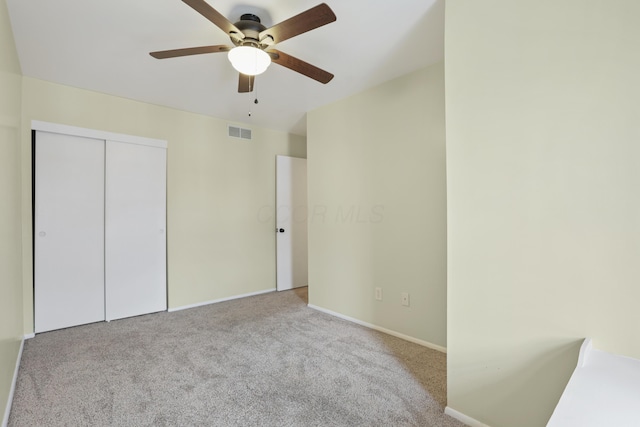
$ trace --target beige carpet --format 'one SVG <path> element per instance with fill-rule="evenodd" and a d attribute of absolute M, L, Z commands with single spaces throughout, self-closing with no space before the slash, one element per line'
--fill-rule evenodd
<path fill-rule="evenodd" d="M 443 414 L 446 397 L 446 362 L 444 354 L 321 313 L 306 306 L 306 289 L 250 297 L 172 313 L 159 313 L 105 323 L 99 323 L 40 334 L 26 341 L 8 426 L 458 426 L 463 424 Z"/>

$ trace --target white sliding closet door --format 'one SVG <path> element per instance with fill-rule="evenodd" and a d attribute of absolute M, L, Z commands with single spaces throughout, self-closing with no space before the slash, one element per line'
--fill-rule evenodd
<path fill-rule="evenodd" d="M 106 319 L 111 320 L 165 310 L 167 306 L 166 281 L 166 149 L 152 146 L 106 141 L 106 191 L 105 230 L 106 266 L 105 285 L 106 293 Z"/>
<path fill-rule="evenodd" d="M 35 156 L 36 168 L 35 181 L 34 280 L 35 332 L 41 332 L 105 320 L 104 298 L 104 141 L 81 137 L 37 131 Z"/>

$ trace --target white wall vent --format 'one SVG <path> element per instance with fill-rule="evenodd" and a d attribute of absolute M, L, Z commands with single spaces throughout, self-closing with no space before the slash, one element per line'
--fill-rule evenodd
<path fill-rule="evenodd" d="M 238 127 L 239 126 L 228 125 L 228 136 L 242 139 L 251 140 L 252 138 L 252 133 L 251 129 Z"/>

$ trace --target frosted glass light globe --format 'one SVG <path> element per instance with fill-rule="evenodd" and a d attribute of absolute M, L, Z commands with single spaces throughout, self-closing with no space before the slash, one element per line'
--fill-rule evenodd
<path fill-rule="evenodd" d="M 267 69 L 271 62 L 270 56 L 262 50 L 251 46 L 239 46 L 230 50 L 228 54 L 228 59 L 236 70 L 243 74 L 252 76 L 261 74 Z"/>

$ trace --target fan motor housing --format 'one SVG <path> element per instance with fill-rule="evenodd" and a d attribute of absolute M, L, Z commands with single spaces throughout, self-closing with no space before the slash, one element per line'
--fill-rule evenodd
<path fill-rule="evenodd" d="M 250 45 L 257 47 L 261 44 L 259 38 L 259 34 L 267 28 L 261 23 L 260 18 L 253 14 L 242 14 L 239 21 L 234 24 L 244 35 L 244 40 L 231 39 L 235 46 Z"/>

